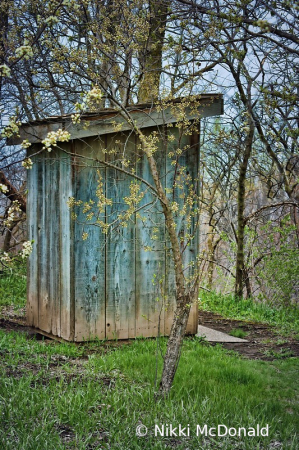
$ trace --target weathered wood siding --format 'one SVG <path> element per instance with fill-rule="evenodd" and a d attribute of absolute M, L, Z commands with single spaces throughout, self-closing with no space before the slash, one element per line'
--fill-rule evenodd
<path fill-rule="evenodd" d="M 28 172 L 27 181 L 28 194 L 27 203 L 27 226 L 28 238 L 30 241 L 34 240 L 33 251 L 28 259 L 27 268 L 27 322 L 34 327 L 39 327 L 38 315 L 39 311 L 39 265 L 38 252 L 37 250 L 39 245 L 38 238 L 38 227 L 39 205 L 40 190 L 39 189 L 38 174 L 41 166 L 38 162 L 36 157 L 32 169 Z M 28 152 L 30 157 L 31 152 Z M 32 153 L 34 150 L 32 147 Z"/>
<path fill-rule="evenodd" d="M 165 267 L 165 231 L 164 218 L 161 205 L 156 200 L 151 191 L 147 188 L 143 199 L 139 206 L 148 205 L 145 209 L 140 211 L 142 220 L 136 220 L 136 283 L 135 287 L 136 291 L 136 336 L 157 336 L 159 330 L 164 335 L 164 328 L 165 310 L 164 299 L 160 288 L 164 289 Z M 136 146 L 136 152 L 138 156 L 138 160 L 136 170 L 137 175 L 149 181 L 153 187 L 154 183 L 147 160 L 137 148 L 140 143 L 137 139 Z M 161 174 L 162 183 L 165 185 L 165 151 L 161 138 L 155 156 L 158 169 Z M 151 134 L 157 128 L 149 128 L 143 131 L 145 135 Z M 163 136 L 163 128 L 160 129 Z"/>
<path fill-rule="evenodd" d="M 174 168 L 171 163 L 171 159 L 166 157 L 166 183 L 168 187 L 172 188 L 172 193 L 168 196 L 170 200 L 178 203 L 179 208 L 176 214 L 177 232 L 180 239 L 180 246 L 183 257 L 184 269 L 184 274 L 186 279 L 192 276 L 194 268 L 192 264 L 196 262 L 196 258 L 198 249 L 198 238 L 199 230 L 196 216 L 192 219 L 191 227 L 187 228 L 185 215 L 181 214 L 191 187 L 193 187 L 195 193 L 198 194 L 199 184 L 198 180 L 199 174 L 199 133 L 194 133 L 190 135 L 183 135 L 179 128 L 171 129 L 171 133 L 175 135 L 177 146 L 182 149 L 186 149 L 178 159 L 178 167 Z M 166 259 L 166 282 L 167 301 L 169 305 L 169 314 L 165 333 L 169 334 L 175 305 L 174 299 L 176 294 L 173 262 L 169 240 L 170 239 L 166 239 L 167 254 Z M 198 321 L 198 306 L 195 302 L 192 306 L 186 332 L 194 335 L 197 331 Z M 187 234 L 194 235 L 193 239 L 189 241 Z M 190 184 L 185 180 L 190 176 Z M 179 188 L 177 184 L 182 185 L 184 188 Z M 198 207 L 197 203 L 193 206 Z M 194 230 L 197 225 L 197 231 Z"/>
<path fill-rule="evenodd" d="M 144 197 L 139 206 L 148 205 L 140 211 L 141 218 L 132 217 L 125 228 L 115 226 L 107 236 L 98 227 L 87 225 L 81 208 L 77 208 L 77 221 L 71 219 L 67 199 L 72 196 L 85 202 L 91 199 L 97 203 L 96 190 L 98 177 L 95 164 L 101 172 L 106 196 L 114 201 L 112 206 L 107 206 L 101 220 L 109 222 L 116 220 L 118 214 L 126 209 L 123 198 L 129 196 L 131 178 L 116 170 L 95 162 L 97 160 L 112 162 L 126 152 L 127 158 L 135 162 L 135 171 L 141 177 L 153 183 L 146 158 L 141 154 L 137 137 L 128 130 L 116 136 L 112 134 L 75 140 L 63 145 L 73 156 L 58 150 L 49 153 L 45 152 L 36 157 L 32 170 L 28 172 L 28 225 L 29 239 L 35 240 L 34 249 L 29 261 L 28 302 L 28 323 L 46 332 L 71 340 L 80 341 L 94 338 L 123 339 L 141 336 L 156 336 L 159 330 L 161 334 L 169 334 L 175 306 L 175 283 L 172 259 L 161 206 L 154 198 L 150 190 L 146 188 Z M 195 133 L 191 136 L 179 136 L 179 130 L 173 127 L 171 131 L 176 137 L 175 147 L 187 148 L 179 159 L 196 186 L 199 166 L 199 135 Z M 191 230 L 187 230 L 184 217 L 177 214 L 177 228 L 184 254 L 187 277 L 190 271 L 189 264 L 196 259 L 198 240 L 194 238 L 188 245 L 184 235 L 195 228 L 196 216 L 192 220 Z M 162 176 L 164 186 L 172 188 L 174 180 L 174 168 L 161 140 L 157 154 L 158 168 Z M 197 304 L 192 309 L 187 331 L 194 334 L 197 330 Z M 175 188 L 168 197 L 182 205 L 181 191 Z M 112 155 L 102 150 L 114 148 L 118 151 Z M 86 241 L 81 238 L 84 231 L 89 235 Z M 155 128 L 148 127 L 145 132 L 150 134 Z M 162 136 L 168 129 L 161 127 Z M 154 233 L 157 239 L 152 239 Z"/>
<path fill-rule="evenodd" d="M 74 273 L 72 283 L 74 283 L 74 297 L 75 333 L 74 340 L 79 341 L 86 339 L 91 339 L 95 337 L 102 339 L 106 337 L 105 328 L 105 292 L 106 286 L 105 271 L 106 259 L 105 255 L 106 249 L 105 238 L 97 226 L 87 227 L 80 222 L 86 222 L 81 208 L 77 208 L 78 216 L 74 226 L 73 250 L 74 268 Z M 84 201 L 94 200 L 97 204 L 96 190 L 97 182 L 97 171 L 93 166 L 94 162 L 81 157 L 86 156 L 102 157 L 97 141 L 93 137 L 85 142 L 79 140 L 73 141 L 73 149 L 75 156 L 72 167 L 73 173 L 73 195 L 76 199 Z M 82 232 L 89 232 L 88 240 L 82 240 Z M 106 177 L 105 169 L 101 168 L 102 177 Z"/>
<path fill-rule="evenodd" d="M 70 216 L 66 203 L 67 199 L 72 195 L 71 176 L 71 162 L 69 157 L 58 149 L 50 153 L 46 153 L 33 157 L 34 162 L 33 167 L 28 173 L 28 240 L 34 240 L 33 251 L 28 260 L 27 313 L 28 323 L 48 333 L 59 336 L 69 340 L 73 340 L 71 281 L 71 225 Z M 35 152 L 36 148 L 32 148 L 31 153 Z"/>
<path fill-rule="evenodd" d="M 126 227 L 114 226 L 107 236 L 106 255 L 106 338 L 111 339 L 115 338 L 124 339 L 136 336 L 135 310 L 136 306 L 135 285 L 135 238 L 136 234 L 134 217 L 128 222 Z M 112 200 L 112 206 L 106 207 L 106 219 L 107 223 L 111 223 L 117 220 L 118 215 L 125 212 L 124 197 L 130 197 L 130 188 L 131 178 L 113 168 L 106 168 L 106 196 Z M 127 158 L 134 162 L 135 136 L 126 134 L 120 134 L 116 137 L 110 135 L 106 136 L 106 147 L 108 151 L 115 150 L 114 154 L 106 154 L 106 162 L 118 164 L 125 150 Z"/>

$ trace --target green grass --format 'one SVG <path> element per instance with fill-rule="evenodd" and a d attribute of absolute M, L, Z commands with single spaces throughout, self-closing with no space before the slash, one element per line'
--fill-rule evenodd
<path fill-rule="evenodd" d="M 3 306 L 12 306 L 17 309 L 25 306 L 26 302 L 26 268 L 25 264 L 20 263 L 7 270 L 2 274 L 0 274 L 0 308 Z"/>
<path fill-rule="evenodd" d="M 276 351 L 272 349 L 264 351 L 264 354 L 269 357 L 277 359 L 281 359 L 288 358 L 294 356 L 295 356 L 293 351 L 291 349 L 287 348 L 283 348 L 278 351 Z"/>
<path fill-rule="evenodd" d="M 155 392 L 162 368 L 161 352 L 165 351 L 166 339 L 160 339 L 158 347 L 156 339 L 137 339 L 126 345 L 101 341 L 79 344 L 29 339 L 25 333 L 7 332 L 0 329 L 0 450 L 91 450 L 108 449 L 135 450 L 139 449 L 150 450 L 174 449 L 179 450 L 243 450 L 270 449 L 272 443 L 281 443 L 283 449 L 297 450 L 299 424 L 298 385 L 299 359 L 280 354 L 274 362 L 244 360 L 234 352 L 226 351 L 220 346 L 211 347 L 205 340 L 195 338 L 185 338 L 181 359 L 170 396 L 167 400 L 156 399 Z M 196 436 L 196 425 L 215 427 L 220 424 L 236 428 L 242 427 L 269 426 L 269 437 L 230 437 Z M 16 276 L 7 273 L 1 280 L 1 295 L 18 305 L 22 304 L 24 295 Z M 155 424 L 162 428 L 163 424 L 190 428 L 190 437 L 161 437 L 154 434 Z M 141 424 L 147 426 L 148 434 L 143 437 L 136 436 L 136 427 Z"/>
<path fill-rule="evenodd" d="M 0 332 L 1 373 L 0 390 L 0 448 L 5 450 L 84 449 L 96 449 L 105 448 L 129 450 L 140 449 L 228 449 L 248 449 L 269 448 L 270 442 L 277 441 L 283 443 L 283 448 L 296 449 L 296 434 L 299 428 L 298 386 L 297 377 L 299 362 L 296 358 L 269 363 L 243 360 L 234 353 L 225 351 L 219 346 L 213 347 L 205 345 L 195 338 L 185 340 L 182 356 L 170 398 L 164 401 L 155 399 L 154 386 L 156 375 L 156 340 L 135 340 L 131 344 L 118 347 L 107 347 L 107 343 L 86 344 L 82 345 L 51 343 L 26 339 L 24 334 Z M 269 424 L 269 437 L 236 438 L 232 437 L 196 437 L 196 424 L 212 426 L 223 424 L 234 428 Z M 168 424 L 189 426 L 191 435 L 189 439 L 181 437 L 154 437 L 154 425 Z M 136 426 L 142 422 L 150 431 L 146 437 L 136 437 Z M 162 360 L 158 357 L 158 375 L 161 371 Z M 161 346 L 165 349 L 165 340 L 161 339 Z"/>
<path fill-rule="evenodd" d="M 229 334 L 232 336 L 239 338 L 241 338 L 241 339 L 246 337 L 247 335 L 247 333 L 243 330 L 240 328 L 236 328 L 238 329 L 233 329 Z"/>
<path fill-rule="evenodd" d="M 272 305 L 268 303 L 259 303 L 255 302 L 251 299 L 236 299 L 231 295 L 226 295 L 226 296 L 216 293 L 200 292 L 200 309 L 218 313 L 227 318 L 248 320 L 265 323 L 274 326 L 278 332 L 288 334 L 296 334 L 299 339 L 299 308 L 295 306 L 291 307 Z"/>

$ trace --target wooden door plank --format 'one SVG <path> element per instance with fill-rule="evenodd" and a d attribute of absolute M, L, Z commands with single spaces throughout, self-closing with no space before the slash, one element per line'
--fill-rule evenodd
<path fill-rule="evenodd" d="M 172 165 L 172 158 L 167 158 L 166 162 L 167 184 L 170 189 L 174 186 L 173 192 L 169 196 L 169 200 L 178 203 L 178 209 L 175 218 L 177 226 L 177 234 L 180 240 L 180 244 L 183 257 L 184 275 L 187 280 L 193 275 L 193 265 L 196 261 L 196 257 L 198 250 L 198 229 L 194 238 L 189 243 L 188 234 L 194 235 L 194 229 L 197 220 L 197 216 L 192 218 L 190 226 L 186 224 L 187 217 L 183 212 L 190 187 L 194 184 L 198 185 L 199 150 L 198 145 L 199 137 L 196 133 L 191 136 L 185 135 L 177 128 L 173 128 L 171 132 L 175 137 L 173 144 L 174 149 L 180 148 L 182 153 L 178 160 L 178 165 Z M 175 276 L 172 257 L 170 248 L 168 248 L 166 254 L 166 277 L 168 285 L 169 307 L 165 320 L 165 327 L 167 334 L 169 334 L 172 322 L 175 306 L 174 298 L 176 297 Z M 194 334 L 197 332 L 198 310 L 198 304 L 192 306 L 186 332 Z"/>
<path fill-rule="evenodd" d="M 199 161 L 200 151 L 199 147 L 200 143 L 199 137 L 200 138 L 199 134 L 195 130 L 188 138 L 188 143 L 190 147 L 186 154 L 185 164 L 191 178 L 193 190 L 198 197 L 199 194 Z M 189 277 L 193 277 L 195 268 L 196 260 L 199 250 L 199 234 L 198 211 L 196 213 L 191 219 L 191 223 L 190 232 L 194 237 L 187 246 L 184 253 L 184 262 L 186 269 L 187 267 L 186 274 Z M 198 293 L 196 293 L 196 301 L 192 303 L 188 322 L 186 330 L 186 334 L 196 334 L 198 327 Z M 194 210 L 198 210 L 198 202 L 197 200 L 193 207 Z"/>
<path fill-rule="evenodd" d="M 80 341 L 97 337 L 101 339 L 105 338 L 105 237 L 97 226 L 86 223 L 86 217 L 82 212 L 82 208 L 79 208 L 77 221 L 74 226 L 74 279 L 75 285 L 74 289 L 75 301 L 75 333 L 74 340 Z M 98 140 L 92 139 L 88 141 L 75 141 L 75 147 L 76 155 L 73 178 L 74 188 L 74 195 L 76 199 L 85 202 L 92 200 L 97 204 L 98 200 L 96 196 L 97 174 L 95 166 L 97 162 L 78 157 L 80 156 L 95 157 L 99 156 L 103 157 Z M 82 239 L 82 232 L 88 232 L 88 237 L 86 241 Z M 105 169 L 101 169 L 102 174 L 105 179 Z"/>
<path fill-rule="evenodd" d="M 60 178 L 59 169 L 59 151 L 53 150 L 49 156 L 48 162 L 49 178 L 48 177 L 49 183 L 46 189 L 49 190 L 49 194 L 48 201 L 46 205 L 47 215 L 49 250 L 48 254 L 49 268 L 48 276 L 49 280 L 49 299 L 51 319 L 51 333 L 56 336 L 61 336 L 60 321 L 60 263 L 59 258 L 60 236 L 60 223 L 59 200 L 59 182 Z"/>
<path fill-rule="evenodd" d="M 40 164 L 37 156 L 32 157 L 33 163 L 32 169 L 28 170 L 27 177 L 28 196 L 27 199 L 27 237 L 29 241 L 34 240 L 32 252 L 28 259 L 27 268 L 28 268 L 27 281 L 27 322 L 29 326 L 39 327 L 39 320 L 38 322 L 39 315 L 39 285 L 38 281 L 39 275 L 39 271 L 38 267 L 39 263 L 38 253 L 39 241 L 38 227 L 39 207 L 39 192 L 38 188 Z M 32 149 L 28 153 L 29 158 L 37 149 L 36 146 L 32 146 Z"/>
<path fill-rule="evenodd" d="M 59 198 L 60 224 L 60 251 L 59 255 L 60 275 L 60 282 L 61 302 L 60 306 L 61 332 L 61 337 L 67 340 L 72 340 L 74 336 L 72 311 L 73 299 L 71 295 L 71 283 L 75 282 L 71 276 L 71 268 L 72 264 L 71 257 L 71 242 L 72 238 L 71 233 L 71 225 L 70 211 L 67 204 L 68 199 L 72 197 L 71 172 L 71 160 L 69 156 L 62 153 L 59 160 L 59 168 L 60 172 L 59 189 L 60 193 Z"/>
<path fill-rule="evenodd" d="M 39 196 L 38 227 L 39 241 L 39 319 L 39 327 L 48 333 L 51 333 L 51 314 L 50 316 L 51 309 L 49 301 L 49 242 L 48 235 L 49 231 L 48 227 L 51 220 L 47 215 L 47 208 L 49 201 L 49 197 L 50 189 L 48 189 L 50 180 L 49 177 L 49 166 L 48 164 L 49 156 L 42 154 L 41 157 L 41 169 L 39 172 L 39 178 L 38 182 Z"/>
<path fill-rule="evenodd" d="M 149 189 L 144 186 L 145 195 L 141 203 L 145 208 L 140 212 L 142 219 L 136 222 L 136 278 L 135 282 L 136 290 L 136 336 L 157 336 L 160 322 L 160 333 L 164 335 L 164 307 L 161 289 L 164 283 L 165 265 L 165 229 L 163 212 L 160 204 Z M 140 149 L 137 167 L 137 174 L 144 179 L 154 185 L 147 159 Z M 159 143 L 157 152 L 155 156 L 157 160 L 158 169 L 162 177 L 165 175 L 164 160 L 164 153 L 162 147 Z M 157 129 L 153 128 L 145 131 L 148 135 Z"/>
<path fill-rule="evenodd" d="M 134 179 L 115 169 L 107 168 L 106 173 L 106 196 L 113 201 L 112 205 L 106 208 L 106 220 L 107 224 L 115 223 L 108 235 L 106 257 L 106 337 L 109 339 L 127 339 L 135 336 L 135 218 L 134 214 L 128 221 L 126 226 L 122 226 L 118 220 L 120 216 L 125 214 L 129 207 L 125 202 L 125 197 L 130 197 L 130 187 L 131 183 Z M 132 161 L 133 167 L 135 167 L 134 159 L 135 157 L 135 136 L 128 133 L 118 133 L 117 139 L 113 136 L 107 136 L 107 161 L 118 165 L 120 168 L 123 167 L 123 158 Z M 114 152 L 110 153 L 112 149 Z"/>

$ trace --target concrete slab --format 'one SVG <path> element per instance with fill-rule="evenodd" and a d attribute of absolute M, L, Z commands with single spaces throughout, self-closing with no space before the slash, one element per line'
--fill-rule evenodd
<path fill-rule="evenodd" d="M 198 327 L 198 332 L 195 336 L 201 337 L 205 337 L 207 341 L 212 342 L 217 342 L 222 343 L 220 342 L 239 343 L 244 343 L 248 342 L 247 340 L 228 335 L 228 334 L 219 331 L 200 325 Z"/>

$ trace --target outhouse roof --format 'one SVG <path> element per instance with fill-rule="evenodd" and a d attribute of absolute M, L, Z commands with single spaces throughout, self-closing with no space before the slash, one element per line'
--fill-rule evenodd
<path fill-rule="evenodd" d="M 70 134 L 72 139 L 80 139 L 91 136 L 103 135 L 132 129 L 132 125 L 125 118 L 124 114 L 121 109 L 111 108 L 107 108 L 91 112 L 86 112 L 82 114 L 80 123 L 74 124 L 72 121 L 72 114 L 67 114 L 59 116 L 52 116 L 39 120 L 32 121 L 21 124 L 19 132 L 19 137 L 14 137 L 9 140 L 9 145 L 16 145 L 21 143 L 25 139 L 32 143 L 38 143 L 45 139 L 48 133 L 60 129 L 66 129 Z M 193 120 L 223 114 L 223 98 L 222 94 L 216 93 L 207 93 L 194 96 L 181 98 L 169 101 L 160 101 L 153 103 L 145 103 L 133 105 L 126 108 L 135 125 L 139 128 L 158 126 L 165 124 L 176 123 L 180 120 L 180 113 L 184 107 L 184 118 L 188 120 Z"/>

